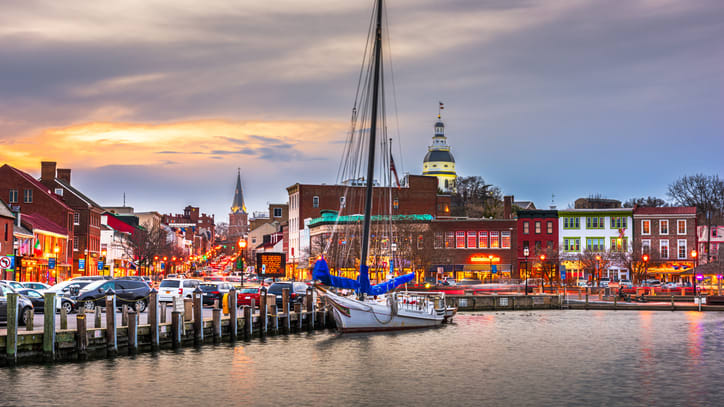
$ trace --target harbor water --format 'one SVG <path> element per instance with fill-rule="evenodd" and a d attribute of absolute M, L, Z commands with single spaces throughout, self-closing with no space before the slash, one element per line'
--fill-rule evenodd
<path fill-rule="evenodd" d="M 339 335 L 329 332 L 302 333 L 237 343 L 86 362 L 0 368 L 0 405 L 66 405 L 70 406 L 141 405 L 249 405 L 270 406 L 293 405 L 434 406 L 457 405 L 484 406 L 570 406 L 593 405 L 611 406 L 720 405 L 724 402 L 724 313 L 628 311 L 524 311 L 459 314 L 453 324 L 431 330 L 369 335 Z"/>

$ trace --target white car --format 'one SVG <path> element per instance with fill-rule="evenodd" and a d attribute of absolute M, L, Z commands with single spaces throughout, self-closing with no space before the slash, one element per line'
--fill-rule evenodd
<path fill-rule="evenodd" d="M 158 291 L 158 298 L 160 302 L 173 302 L 174 297 L 181 298 L 192 298 L 193 292 L 201 283 L 199 280 L 192 279 L 168 278 L 161 281 Z"/>

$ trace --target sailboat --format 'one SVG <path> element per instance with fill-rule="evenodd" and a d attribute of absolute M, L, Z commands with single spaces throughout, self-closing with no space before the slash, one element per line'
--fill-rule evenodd
<path fill-rule="evenodd" d="M 383 72 L 382 68 L 383 0 L 376 0 L 368 40 L 372 45 L 370 56 L 365 56 L 359 82 L 364 88 L 363 94 L 364 102 L 357 109 L 357 99 L 353 111 L 353 130 L 350 134 L 350 140 L 354 135 L 355 122 L 364 124 L 357 133 L 368 137 L 365 185 L 365 197 L 362 223 L 358 278 L 354 279 L 332 275 L 323 256 L 315 263 L 313 274 L 316 288 L 332 307 L 334 318 L 340 332 L 370 332 L 413 329 L 434 327 L 451 320 L 456 312 L 456 308 L 446 306 L 444 292 L 422 292 L 394 291 L 415 278 L 414 272 L 396 277 L 390 266 L 390 280 L 372 285 L 370 281 L 368 259 L 370 243 L 372 217 L 376 142 L 380 129 L 385 136 Z M 356 149 L 349 143 L 348 154 L 356 152 L 362 157 L 365 153 L 359 144 Z M 345 295 L 335 292 L 334 288 L 354 291 L 354 295 Z M 361 168 L 362 161 L 356 161 L 351 164 L 347 163 L 346 168 Z M 369 123 L 357 116 L 360 112 L 369 115 Z"/>

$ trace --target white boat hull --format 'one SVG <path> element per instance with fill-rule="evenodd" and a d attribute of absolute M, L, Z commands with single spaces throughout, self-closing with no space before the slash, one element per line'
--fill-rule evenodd
<path fill-rule="evenodd" d="M 390 331 L 426 328 L 439 326 L 454 315 L 454 309 L 444 308 L 436 308 L 432 302 L 420 303 L 407 303 L 403 300 L 398 301 L 398 306 L 395 313 L 389 303 L 392 297 L 382 297 L 382 301 L 372 299 L 361 301 L 352 297 L 344 297 L 325 291 L 328 301 L 332 308 L 334 317 L 338 330 L 344 333 Z"/>

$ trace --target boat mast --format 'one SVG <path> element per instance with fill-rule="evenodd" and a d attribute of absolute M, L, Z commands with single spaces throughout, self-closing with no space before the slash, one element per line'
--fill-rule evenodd
<path fill-rule="evenodd" d="M 377 0 L 376 30 L 376 34 L 374 50 L 374 74 L 371 115 L 368 162 L 366 185 L 366 197 L 363 228 L 362 252 L 360 261 L 361 265 L 367 265 L 368 248 L 369 242 L 372 201 L 375 150 L 377 123 L 379 84 L 380 72 L 382 22 L 382 0 Z"/>

